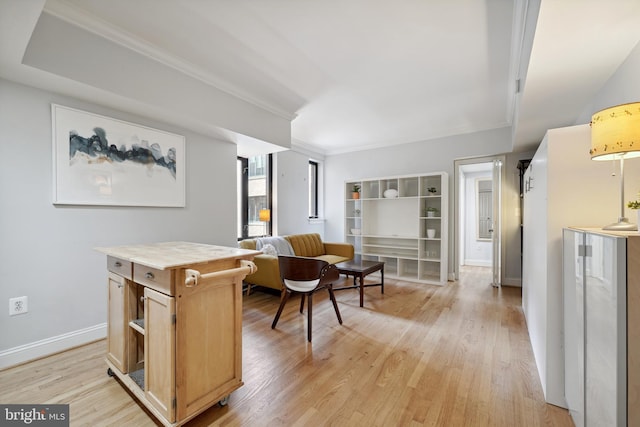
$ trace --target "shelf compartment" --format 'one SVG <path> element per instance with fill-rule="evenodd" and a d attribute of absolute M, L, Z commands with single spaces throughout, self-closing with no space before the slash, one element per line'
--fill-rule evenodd
<path fill-rule="evenodd" d="M 359 181 L 351 181 L 353 182 L 349 182 L 345 183 L 345 189 L 346 199 L 349 200 L 357 201 L 359 199 L 353 199 L 353 189 L 355 185 L 361 187 L 362 183 Z"/>
<path fill-rule="evenodd" d="M 420 261 L 419 266 L 419 280 L 431 281 L 435 283 L 441 283 L 440 274 L 440 269 L 441 267 L 440 262 Z"/>
<path fill-rule="evenodd" d="M 404 239 L 400 238 L 368 237 L 364 237 L 362 243 L 362 247 L 363 253 L 374 254 L 380 256 L 390 256 L 403 258 L 416 259 L 418 258 L 419 250 L 418 240 L 409 238 Z"/>
<path fill-rule="evenodd" d="M 380 185 L 379 181 L 375 180 L 373 181 L 366 181 L 362 183 L 361 197 L 365 199 L 369 199 L 373 198 L 375 199 L 380 198 Z"/>
<path fill-rule="evenodd" d="M 441 245 L 439 239 L 429 239 L 427 240 L 422 240 L 420 244 L 420 252 L 419 256 L 421 260 L 432 261 L 440 262 L 441 253 Z"/>
<path fill-rule="evenodd" d="M 420 178 L 420 196 L 433 196 L 442 194 L 442 180 L 440 175 L 432 175 L 430 176 L 424 176 Z M 435 188 L 437 192 L 433 193 L 429 192 L 429 188 Z"/>
<path fill-rule="evenodd" d="M 420 239 L 439 240 L 441 239 L 442 222 L 440 218 L 420 218 Z M 429 237 L 428 232 L 429 228 L 435 230 L 433 237 Z"/>
<path fill-rule="evenodd" d="M 346 212 L 345 210 L 346 217 L 361 217 L 361 213 L 362 203 L 361 199 L 348 199 L 345 206 Z M 350 194 L 352 193 L 349 193 L 349 197 L 351 197 Z"/>
<path fill-rule="evenodd" d="M 441 284 L 441 281 L 438 273 L 426 273 L 424 272 L 419 275 L 418 279 L 422 281 L 431 283 L 436 284 Z"/>
<path fill-rule="evenodd" d="M 410 249 L 418 249 L 418 239 L 414 237 L 398 237 L 376 236 L 363 236 L 363 244 L 373 246 L 378 246 L 395 248 Z"/>
<path fill-rule="evenodd" d="M 346 240 L 346 242 L 354 246 L 354 251 L 357 253 L 361 253 L 362 249 L 362 241 L 361 236 L 347 235 Z"/>
<path fill-rule="evenodd" d="M 144 320 L 145 319 L 141 318 L 140 319 L 136 319 L 130 322 L 129 321 L 129 326 L 137 332 L 143 335 L 145 334 L 144 324 Z"/>
<path fill-rule="evenodd" d="M 384 194 L 386 190 L 395 190 L 399 196 L 399 192 L 398 179 L 384 179 L 380 181 L 380 190 L 379 197 L 384 198 Z"/>
<path fill-rule="evenodd" d="M 418 253 L 417 251 L 409 253 L 410 252 L 405 252 L 386 250 L 385 249 L 369 250 L 368 248 L 364 248 L 363 253 L 368 255 L 372 255 L 382 257 L 392 257 L 404 259 L 418 260 Z"/>
<path fill-rule="evenodd" d="M 435 197 L 424 197 L 420 198 L 420 217 L 431 218 L 438 217 L 442 217 L 442 201 L 440 196 Z M 427 211 L 431 209 L 435 209 L 435 212 L 430 216 Z"/>
<path fill-rule="evenodd" d="M 358 217 L 348 216 L 344 218 L 345 220 L 345 226 L 356 226 L 356 224 L 359 228 L 361 224 L 361 217 Z M 346 232 L 350 232 L 349 231 L 347 228 Z"/>
<path fill-rule="evenodd" d="M 399 181 L 399 197 L 418 197 L 419 193 L 419 182 L 418 177 L 413 177 L 409 178 L 401 178 Z"/>
<path fill-rule="evenodd" d="M 419 264 L 417 260 L 411 260 L 401 259 L 398 263 L 398 277 L 405 278 L 414 278 L 412 279 L 418 278 L 418 274 Z"/>
<path fill-rule="evenodd" d="M 134 382 L 137 385 L 143 390 L 145 390 L 144 375 L 144 369 L 140 369 L 130 373 L 129 376 Z"/>
<path fill-rule="evenodd" d="M 385 263 L 384 268 L 385 275 L 389 274 L 390 275 L 392 276 L 397 275 L 398 269 L 398 259 L 396 258 L 392 258 L 381 256 L 380 257 L 376 257 L 380 262 L 384 262 Z"/>

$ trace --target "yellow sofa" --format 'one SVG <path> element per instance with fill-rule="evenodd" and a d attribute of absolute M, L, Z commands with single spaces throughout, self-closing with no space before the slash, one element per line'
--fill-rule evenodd
<path fill-rule="evenodd" d="M 309 234 L 299 234 L 283 236 L 290 244 L 296 256 L 311 257 L 321 259 L 333 264 L 353 259 L 354 255 L 354 249 L 353 245 L 346 243 L 331 243 L 323 242 L 319 234 L 315 233 Z M 253 260 L 257 268 L 256 272 L 247 276 L 244 280 L 248 285 L 247 293 L 249 293 L 251 285 L 256 285 L 274 289 L 280 291 L 283 286 L 280 276 L 278 260 L 277 256 L 269 255 L 263 253 L 256 256 Z M 247 239 L 239 242 L 239 248 L 256 250 L 257 239 Z"/>

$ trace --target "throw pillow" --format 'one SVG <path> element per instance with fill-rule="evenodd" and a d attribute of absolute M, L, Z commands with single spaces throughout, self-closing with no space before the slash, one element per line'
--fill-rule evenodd
<path fill-rule="evenodd" d="M 278 254 L 276 248 L 272 245 L 271 244 L 267 244 L 262 247 L 262 252 L 267 255 L 276 256 L 277 258 Z"/>

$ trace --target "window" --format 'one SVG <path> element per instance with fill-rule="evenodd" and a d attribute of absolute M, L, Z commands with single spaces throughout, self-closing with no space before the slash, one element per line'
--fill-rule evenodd
<path fill-rule="evenodd" d="M 238 157 L 237 170 L 238 190 L 237 188 L 238 206 L 237 219 L 238 225 L 237 236 L 239 240 L 249 238 L 263 236 L 271 234 L 271 221 L 260 221 L 260 211 L 266 209 L 271 210 L 271 155 L 264 155 L 247 158 Z"/>
<path fill-rule="evenodd" d="M 309 218 L 318 218 L 318 163 L 310 160 L 309 163 L 309 180 L 308 178 L 309 186 Z"/>

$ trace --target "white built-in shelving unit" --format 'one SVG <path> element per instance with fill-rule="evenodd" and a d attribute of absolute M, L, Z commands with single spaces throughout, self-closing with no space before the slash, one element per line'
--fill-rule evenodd
<path fill-rule="evenodd" d="M 345 240 L 354 245 L 356 254 L 366 260 L 377 260 L 385 262 L 385 277 L 389 277 L 426 283 L 443 285 L 447 282 L 448 224 L 448 175 L 444 172 L 437 173 L 354 180 L 345 181 Z M 353 186 L 358 186 L 360 191 L 356 199 L 353 194 Z"/>

